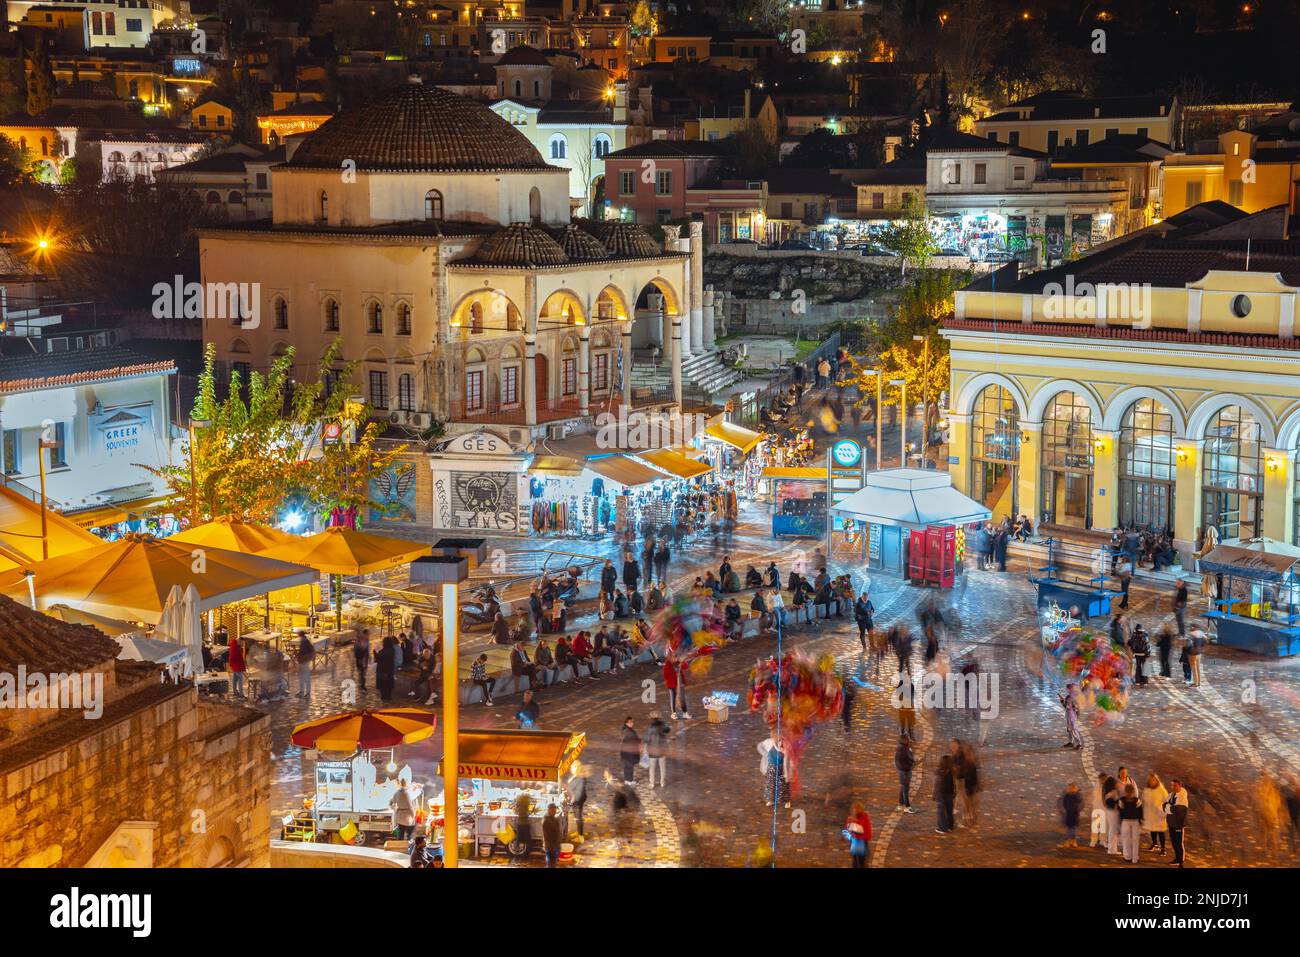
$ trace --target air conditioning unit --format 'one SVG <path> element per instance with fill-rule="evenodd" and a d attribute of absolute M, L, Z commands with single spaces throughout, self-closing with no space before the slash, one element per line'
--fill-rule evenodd
<path fill-rule="evenodd" d="M 390 411 L 388 418 L 391 424 L 405 425 L 408 424 L 409 413 L 400 410 Z"/>
<path fill-rule="evenodd" d="M 567 436 L 569 429 L 568 425 L 564 424 L 553 424 L 547 426 L 547 436 L 548 440 L 560 440 Z"/>
<path fill-rule="evenodd" d="M 411 412 L 407 414 L 409 423 L 413 428 L 426 429 L 431 425 L 431 414 L 423 412 Z"/>
<path fill-rule="evenodd" d="M 523 430 L 515 429 L 510 429 L 510 440 L 511 444 L 517 447 L 522 446 L 526 444 L 526 438 Z"/>

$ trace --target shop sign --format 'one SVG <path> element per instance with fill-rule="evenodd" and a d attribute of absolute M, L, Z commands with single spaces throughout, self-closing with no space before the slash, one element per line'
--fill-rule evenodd
<path fill-rule="evenodd" d="M 484 456 L 510 456 L 515 453 L 509 443 L 494 433 L 484 430 L 470 433 L 450 440 L 445 447 L 445 454 L 479 455 Z"/>
<path fill-rule="evenodd" d="M 545 768 L 531 768 L 515 766 L 473 763 L 474 764 L 458 764 L 458 777 L 463 778 L 473 778 L 507 780 L 542 781 L 555 779 L 555 771 Z"/>

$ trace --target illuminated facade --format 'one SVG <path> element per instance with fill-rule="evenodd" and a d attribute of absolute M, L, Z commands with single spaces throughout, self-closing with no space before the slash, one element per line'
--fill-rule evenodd
<path fill-rule="evenodd" d="M 1300 293 L 1300 241 L 1257 242 L 1248 254 L 1246 240 L 1135 238 L 1083 259 L 1018 281 L 1004 270 L 956 294 L 955 314 L 941 328 L 951 345 L 950 468 L 956 485 L 1001 516 L 1028 513 L 1039 521 L 1066 527 L 1109 529 L 1121 523 L 1172 528 L 1184 559 L 1208 524 L 1224 539 L 1261 535 L 1296 542 L 1299 492 L 1294 480 L 1300 437 L 1300 379 L 1293 373 L 1300 351 L 1295 335 L 1296 304 Z"/>

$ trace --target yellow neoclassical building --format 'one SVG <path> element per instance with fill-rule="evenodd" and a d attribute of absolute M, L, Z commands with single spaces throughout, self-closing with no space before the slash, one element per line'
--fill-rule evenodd
<path fill-rule="evenodd" d="M 1300 491 L 1295 483 L 1300 426 L 1300 340 L 1296 339 L 1296 308 L 1300 287 L 1300 242 L 1209 238 L 1173 239 L 1144 236 L 1062 266 L 1017 279 L 1014 264 L 957 293 L 954 313 L 942 326 L 951 347 L 950 466 L 956 487 L 987 504 L 996 516 L 1026 513 L 1051 527 L 1108 529 L 1120 524 L 1171 528 L 1182 553 L 1194 547 L 1205 525 L 1214 525 L 1222 539 L 1262 536 L 1300 543 Z"/>

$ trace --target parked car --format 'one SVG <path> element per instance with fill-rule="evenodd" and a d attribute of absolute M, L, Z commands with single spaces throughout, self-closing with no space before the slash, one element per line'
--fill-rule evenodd
<path fill-rule="evenodd" d="M 898 256 L 896 252 L 880 245 L 875 243 L 863 242 L 850 244 L 844 247 L 847 250 L 859 252 L 862 256 L 880 256 L 891 257 Z"/>
<path fill-rule="evenodd" d="M 802 240 L 786 240 L 779 244 L 776 249 L 784 251 L 816 251 L 816 247 Z"/>

